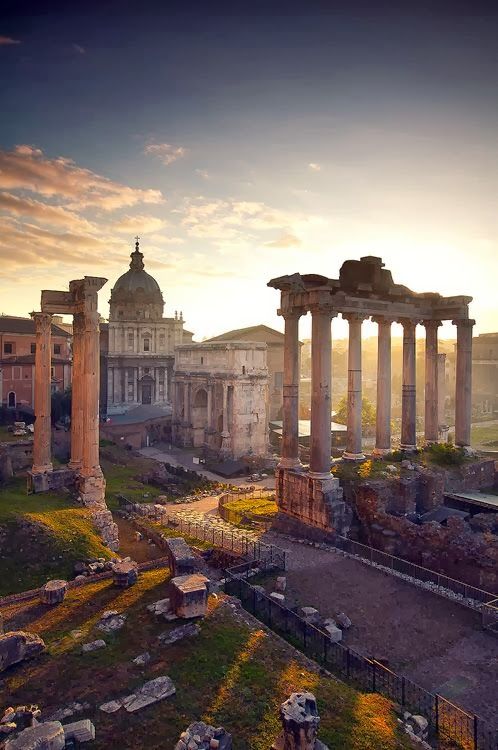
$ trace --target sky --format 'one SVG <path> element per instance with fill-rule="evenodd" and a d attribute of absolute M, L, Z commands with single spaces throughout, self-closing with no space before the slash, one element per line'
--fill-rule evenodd
<path fill-rule="evenodd" d="M 0 313 L 23 315 L 39 308 L 40 289 L 66 289 L 69 281 L 89 274 L 110 280 L 100 293 L 99 311 L 106 317 L 110 291 L 117 278 L 127 270 L 135 234 L 139 235 L 146 268 L 158 280 L 166 300 L 165 315 L 182 310 L 187 326 L 198 340 L 230 329 L 262 323 L 281 329 L 278 292 L 265 286 L 271 278 L 289 273 L 316 273 L 336 278 L 345 259 L 380 255 L 396 281 L 415 290 L 471 295 L 476 334 L 498 330 L 497 272 L 498 268 L 498 8 L 482 3 L 434 3 L 236 2 L 134 2 L 106 0 L 96 3 L 3 1 L 0 27 Z M 345 336 L 348 324 L 336 319 L 333 335 Z M 454 337 L 454 328 L 446 323 L 439 336 Z M 301 321 L 301 336 L 309 335 L 309 316 Z M 364 323 L 365 336 L 375 333 L 374 323 Z"/>

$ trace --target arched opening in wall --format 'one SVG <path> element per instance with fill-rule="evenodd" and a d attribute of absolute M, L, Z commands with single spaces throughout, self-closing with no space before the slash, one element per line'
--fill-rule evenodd
<path fill-rule="evenodd" d="M 205 430 L 208 425 L 207 404 L 208 400 L 207 391 L 203 388 L 199 388 L 196 392 L 194 398 L 192 408 L 193 442 L 195 448 L 203 445 L 205 440 Z"/>
<path fill-rule="evenodd" d="M 7 404 L 8 408 L 16 408 L 16 395 L 14 391 L 10 391 L 8 394 L 7 400 Z"/>

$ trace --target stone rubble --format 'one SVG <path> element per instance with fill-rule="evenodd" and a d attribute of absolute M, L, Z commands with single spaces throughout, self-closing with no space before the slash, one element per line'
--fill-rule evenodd
<path fill-rule="evenodd" d="M 315 696 L 309 692 L 295 692 L 280 706 L 280 716 L 283 729 L 281 734 L 272 747 L 272 750 L 328 750 L 317 738 L 317 734 L 320 722 Z"/>
<path fill-rule="evenodd" d="M 135 584 L 138 579 L 138 574 L 137 563 L 133 561 L 122 561 L 113 565 L 112 571 L 113 573 L 113 581 L 115 586 L 123 588 L 129 587 Z"/>
<path fill-rule="evenodd" d="M 285 593 L 287 582 L 286 577 L 284 576 L 280 576 L 276 578 L 275 589 L 276 591 L 281 593 Z"/>
<path fill-rule="evenodd" d="M 126 619 L 126 614 L 120 614 L 116 611 L 113 610 L 104 612 L 100 620 L 96 626 L 98 629 L 106 633 L 111 633 L 120 629 L 124 626 Z"/>
<path fill-rule="evenodd" d="M 101 649 L 106 647 L 106 643 L 103 639 L 99 639 L 94 641 L 82 644 L 82 653 L 86 653 Z"/>
<path fill-rule="evenodd" d="M 140 666 L 145 666 L 150 662 L 151 658 L 150 654 L 148 652 L 144 652 L 144 653 L 139 655 L 132 660 L 135 665 Z"/>
<path fill-rule="evenodd" d="M 201 722 L 193 722 L 181 735 L 173 750 L 232 750 L 232 739 L 231 735 L 227 733 L 225 729 L 221 727 L 216 728 Z"/>
<path fill-rule="evenodd" d="M 11 631 L 0 636 L 0 672 L 17 663 L 37 657 L 46 650 L 45 644 L 41 637 L 32 633 L 21 631 Z"/>
<path fill-rule="evenodd" d="M 345 613 L 341 612 L 336 615 L 335 620 L 336 624 L 342 629 L 348 629 L 351 627 L 352 623 L 350 619 Z"/>
<path fill-rule="evenodd" d="M 271 592 L 269 597 L 280 604 L 284 605 L 285 601 L 285 596 L 281 593 L 275 592 Z"/>
<path fill-rule="evenodd" d="M 44 722 L 25 729 L 19 733 L 16 737 L 8 738 L 5 744 L 5 750 L 63 750 L 66 743 L 64 731 L 61 722 Z"/>
<path fill-rule="evenodd" d="M 323 621 L 322 629 L 326 632 L 330 639 L 331 643 L 339 643 L 342 639 L 342 630 L 338 627 L 333 619 L 328 618 Z"/>
<path fill-rule="evenodd" d="M 178 576 L 172 579 L 170 583 L 170 598 L 172 609 L 178 617 L 185 619 L 196 617 L 205 617 L 207 609 L 207 584 L 209 579 L 205 576 L 197 573 L 190 575 Z"/>
<path fill-rule="evenodd" d="M 171 607 L 170 598 L 166 598 L 157 601 L 147 606 L 147 610 L 153 614 L 164 618 L 168 620 L 175 619 L 176 615 L 172 612 Z"/>
<path fill-rule="evenodd" d="M 318 624 L 320 617 L 318 610 L 313 607 L 305 606 L 300 608 L 299 612 L 300 616 L 308 622 L 312 624 Z"/>
<path fill-rule="evenodd" d="M 161 645 L 168 645 L 173 643 L 186 637 L 190 637 L 198 635 L 200 631 L 199 625 L 195 623 L 187 623 L 187 624 L 180 626 L 158 636 L 158 639 Z"/>
<path fill-rule="evenodd" d="M 95 727 L 91 721 L 87 719 L 83 719 L 63 726 L 65 742 L 74 741 L 77 747 L 79 743 L 84 743 L 95 739 Z"/>
<path fill-rule="evenodd" d="M 81 713 L 86 710 L 91 710 L 91 705 L 86 702 L 82 702 L 76 701 L 67 705 L 66 707 L 58 709 L 45 719 L 47 721 L 62 721 L 76 714 Z"/>
<path fill-rule="evenodd" d="M 66 595 L 68 585 L 66 580 L 50 580 L 41 589 L 40 598 L 43 603 L 50 605 L 61 603 L 64 599 Z"/>

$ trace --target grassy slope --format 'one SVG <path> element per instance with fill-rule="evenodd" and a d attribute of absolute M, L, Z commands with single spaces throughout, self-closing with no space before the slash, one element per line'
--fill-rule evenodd
<path fill-rule="evenodd" d="M 480 447 L 485 448 L 487 447 L 492 448 L 498 448 L 498 425 L 486 425 L 484 422 L 482 425 L 471 427 L 471 446 L 478 448 Z"/>
<path fill-rule="evenodd" d="M 70 592 L 60 607 L 48 609 L 34 603 L 14 606 L 3 613 L 11 627 L 20 625 L 40 633 L 47 643 L 49 653 L 38 661 L 11 669 L 0 687 L 0 701 L 2 705 L 43 701 L 47 712 L 77 699 L 88 701 L 93 706 L 83 715 L 95 722 L 97 739 L 91 746 L 96 750 L 146 748 L 152 750 L 173 747 L 180 733 L 191 721 L 203 719 L 217 725 L 224 725 L 233 735 L 237 750 L 267 750 L 279 732 L 278 707 L 291 691 L 310 688 L 318 698 L 321 720 L 320 738 L 332 749 L 365 750 L 391 750 L 408 746 L 406 740 L 397 738 L 391 703 L 378 695 L 362 694 L 320 673 L 283 642 L 267 634 L 232 610 L 222 599 L 210 601 L 210 615 L 202 622 L 200 635 L 169 646 L 159 646 L 156 635 L 175 626 L 158 621 L 146 611 L 146 604 L 164 596 L 168 572 L 163 569 L 142 574 L 137 585 L 125 591 L 116 590 L 107 580 Z M 104 701 L 127 694 L 143 681 L 167 673 L 174 681 L 177 691 L 174 697 L 131 715 L 122 710 L 108 716 L 96 708 Z M 127 611 L 128 616 L 125 627 L 113 636 L 103 636 L 108 644 L 107 649 L 84 655 L 80 653 L 80 643 L 101 636 L 100 631 L 92 630 L 100 614 L 110 608 Z M 133 666 L 132 659 L 147 649 L 153 658 L 146 669 Z M 69 632 L 76 629 L 80 632 L 75 638 Z"/>
<path fill-rule="evenodd" d="M 74 562 L 94 557 L 110 557 L 111 553 L 103 544 L 92 524 L 88 510 L 76 505 L 67 497 L 49 493 L 26 495 L 24 479 L 18 478 L 0 491 L 0 523 L 4 531 L 0 555 L 0 596 L 39 586 L 51 578 L 72 576 Z"/>

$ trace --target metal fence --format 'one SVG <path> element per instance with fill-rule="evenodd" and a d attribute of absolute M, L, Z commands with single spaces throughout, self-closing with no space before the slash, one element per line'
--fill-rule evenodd
<path fill-rule="evenodd" d="M 241 575 L 245 571 L 228 569 L 225 585 L 226 593 L 238 597 L 246 610 L 305 654 L 334 674 L 353 683 L 361 690 L 380 693 L 413 713 L 423 715 L 428 721 L 431 735 L 457 743 L 463 750 L 498 750 L 498 730 L 492 728 L 478 716 L 467 713 L 441 696 L 432 694 L 406 677 L 399 675 L 376 660 L 367 658 L 340 643 L 332 643 L 327 634 L 302 618 L 294 612 L 249 584 Z"/>
<path fill-rule="evenodd" d="M 251 560 L 264 562 L 266 566 L 275 567 L 286 570 L 286 551 L 274 545 L 261 542 L 238 530 L 227 531 L 224 527 L 219 528 L 207 523 L 187 521 L 172 515 L 169 519 L 169 525 L 185 534 L 194 538 Z"/>
<path fill-rule="evenodd" d="M 453 592 L 458 598 L 472 600 L 482 605 L 491 605 L 496 595 L 445 575 L 374 548 L 342 536 L 336 535 L 330 543 L 331 546 L 362 558 L 374 564 L 382 566 L 389 570 L 410 576 L 424 583 L 431 583 Z M 485 611 L 485 607 L 480 607 L 481 611 Z M 489 615 L 493 614 L 490 608 Z"/>

